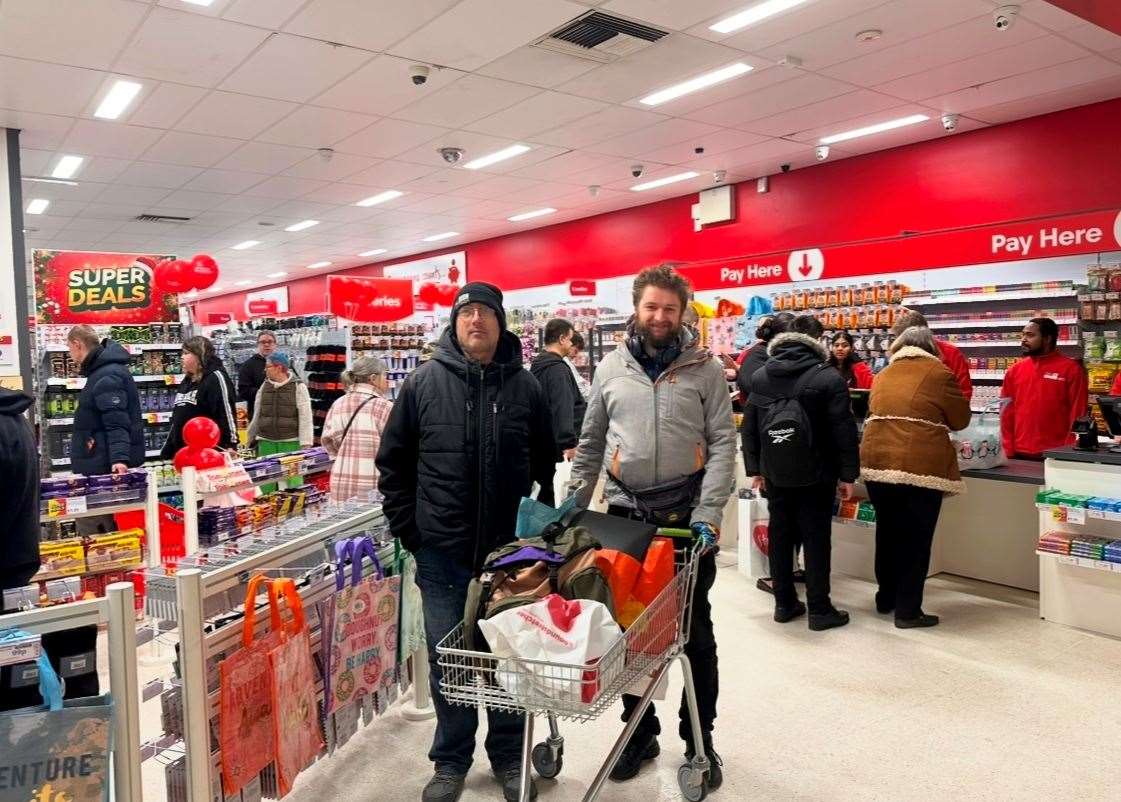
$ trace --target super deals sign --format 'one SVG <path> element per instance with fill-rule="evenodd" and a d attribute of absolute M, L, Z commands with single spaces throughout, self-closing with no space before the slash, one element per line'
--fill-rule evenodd
<path fill-rule="evenodd" d="M 151 255 L 37 250 L 33 254 L 34 266 L 37 316 L 40 323 L 57 324 L 137 324 L 178 320 L 178 309 L 175 295 L 163 292 L 152 282 L 155 264 L 172 257 Z"/>

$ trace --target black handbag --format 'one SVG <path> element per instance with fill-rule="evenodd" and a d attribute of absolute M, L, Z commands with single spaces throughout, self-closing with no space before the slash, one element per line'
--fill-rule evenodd
<path fill-rule="evenodd" d="M 705 471 L 701 469 L 695 473 L 679 479 L 659 484 L 643 490 L 635 490 L 608 472 L 608 478 L 632 500 L 636 509 L 646 521 L 660 527 L 672 527 L 679 526 L 689 519 L 695 503 L 695 498 L 703 480 Z"/>

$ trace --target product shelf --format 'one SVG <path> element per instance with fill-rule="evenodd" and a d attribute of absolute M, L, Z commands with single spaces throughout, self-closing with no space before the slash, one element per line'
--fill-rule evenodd
<path fill-rule="evenodd" d="M 1063 564 L 1115 573 L 1121 573 L 1121 563 L 1115 563 L 1107 561 L 1096 560 L 1089 558 L 1066 555 L 1052 552 L 1037 550 L 1036 553 L 1039 557 L 1052 559 L 1059 563 Z"/>
<path fill-rule="evenodd" d="M 929 305 L 974 303 L 1007 300 L 1020 300 L 1040 298 L 1071 298 L 1076 295 L 1073 286 L 1060 289 L 1000 291 L 994 292 L 960 293 L 951 295 L 935 296 L 909 296 L 904 299 L 903 305 L 908 307 Z"/>
<path fill-rule="evenodd" d="M 59 515 L 41 514 L 40 519 L 41 523 L 57 521 L 72 520 L 97 516 L 110 515 L 124 512 L 146 510 L 147 506 L 144 500 L 124 504 L 93 507 L 80 512 L 64 513 Z"/>
<path fill-rule="evenodd" d="M 949 343 L 959 348 L 982 348 L 1011 347 L 1020 348 L 1021 344 L 1019 341 L 1010 340 L 1006 341 L 997 340 L 987 341 L 959 341 L 949 340 Z M 1061 340 L 1057 342 L 1057 346 L 1076 346 L 1082 344 L 1077 340 Z"/>
<path fill-rule="evenodd" d="M 141 416 L 144 423 L 151 425 L 170 422 L 173 412 L 144 412 Z M 74 425 L 74 417 L 61 417 L 59 418 L 47 418 L 45 422 L 47 426 L 56 427 L 70 426 Z"/>
<path fill-rule="evenodd" d="M 46 380 L 46 385 L 52 387 L 61 387 L 73 390 L 79 390 L 84 388 L 86 381 L 85 377 L 72 377 L 70 378 L 50 378 Z M 178 384 L 183 381 L 185 375 L 164 374 L 160 375 L 132 375 L 133 380 L 137 382 L 152 382 L 161 381 L 168 385 Z"/>
<path fill-rule="evenodd" d="M 952 330 L 957 329 L 1019 327 L 1026 325 L 1030 320 L 1024 319 L 1004 319 L 996 320 L 979 319 L 975 320 L 941 321 L 929 321 L 929 328 L 933 330 Z M 1054 318 L 1055 323 L 1059 325 L 1072 325 L 1080 322 L 1077 317 Z"/>
<path fill-rule="evenodd" d="M 178 351 L 182 350 L 182 343 L 148 343 L 130 344 L 120 343 L 129 354 L 136 354 L 151 350 L 168 351 Z M 65 346 L 52 346 L 39 349 L 46 353 L 68 353 L 69 349 Z"/>
<path fill-rule="evenodd" d="M 1005 370 L 982 370 L 978 369 L 970 371 L 970 377 L 973 379 L 1003 379 L 1006 372 Z"/>
<path fill-rule="evenodd" d="M 1083 507 L 1073 507 L 1065 505 L 1054 505 L 1037 503 L 1036 506 L 1040 511 L 1051 512 L 1055 507 L 1069 512 L 1065 513 L 1069 516 L 1071 510 L 1075 510 L 1077 519 L 1079 512 L 1084 513 L 1085 519 L 1094 519 L 1121 522 L 1121 512 L 1116 512 L 1090 509 Z M 1055 522 L 1073 523 L 1071 524 L 1081 523 L 1078 519 L 1072 520 L 1068 517 L 1063 520 Z"/>

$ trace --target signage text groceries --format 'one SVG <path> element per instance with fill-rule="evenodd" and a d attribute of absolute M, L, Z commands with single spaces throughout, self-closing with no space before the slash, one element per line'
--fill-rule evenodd
<path fill-rule="evenodd" d="M 1037 245 L 1039 251 L 1068 247 L 1085 244 L 1097 244 L 1103 241 L 1104 236 L 1101 228 L 1095 227 L 1068 229 L 1050 227 L 1041 229 L 1037 235 L 1011 236 L 999 233 L 991 235 L 991 250 L 994 255 L 1003 252 L 1027 256 Z"/>

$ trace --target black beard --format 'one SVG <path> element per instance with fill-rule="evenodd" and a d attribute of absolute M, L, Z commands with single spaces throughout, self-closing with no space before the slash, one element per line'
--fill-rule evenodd
<path fill-rule="evenodd" d="M 635 330 L 645 343 L 656 349 L 662 349 L 676 342 L 681 332 L 681 327 L 680 325 L 673 329 L 664 337 L 660 338 L 656 337 L 647 327 L 640 322 L 636 320 L 635 325 Z"/>

